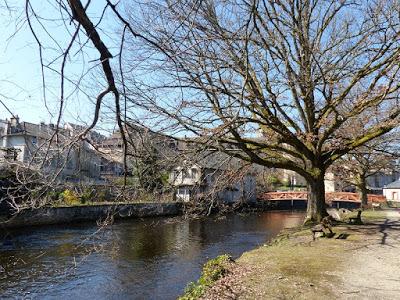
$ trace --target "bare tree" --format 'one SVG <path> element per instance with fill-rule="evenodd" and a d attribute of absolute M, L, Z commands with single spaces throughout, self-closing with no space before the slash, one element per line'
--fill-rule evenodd
<path fill-rule="evenodd" d="M 362 208 L 367 207 L 368 203 L 368 178 L 369 178 L 377 174 L 389 174 L 396 172 L 398 168 L 398 161 L 399 157 L 398 150 L 399 145 L 397 135 L 384 135 L 350 152 L 335 162 L 333 166 L 334 172 L 339 179 L 346 184 L 355 186 L 360 194 Z"/>
<path fill-rule="evenodd" d="M 309 189 L 307 220 L 319 220 L 325 215 L 324 176 L 327 168 L 344 155 L 396 127 L 399 119 L 399 72 L 400 44 L 399 1 L 277 1 L 273 0 L 255 1 L 211 1 L 155 1 L 144 4 L 137 3 L 118 18 L 130 29 L 141 32 L 145 39 L 129 44 L 134 55 L 128 64 L 146 75 L 125 81 L 127 96 L 135 101 L 140 98 L 144 106 L 160 114 L 160 120 L 174 120 L 177 128 L 199 137 L 204 144 L 210 145 L 241 159 L 268 167 L 284 168 L 295 171 L 307 180 Z M 345 129 L 361 122 L 366 125 L 361 131 L 350 133 Z"/>

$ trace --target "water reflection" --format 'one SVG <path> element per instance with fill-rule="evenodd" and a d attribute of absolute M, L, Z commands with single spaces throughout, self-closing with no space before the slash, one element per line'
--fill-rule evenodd
<path fill-rule="evenodd" d="M 187 282 L 197 279 L 202 264 L 208 259 L 224 253 L 229 253 L 235 257 L 275 236 L 282 228 L 296 226 L 302 222 L 303 213 L 292 213 L 272 212 L 242 216 L 233 215 L 220 219 L 211 218 L 202 220 L 162 219 L 128 220 L 117 223 L 98 232 L 96 227 L 92 225 L 61 226 L 42 228 L 34 228 L 4 232 L 0 238 L 0 294 L 4 297 L 61 298 L 119 298 L 142 299 L 173 299 L 182 292 Z"/>

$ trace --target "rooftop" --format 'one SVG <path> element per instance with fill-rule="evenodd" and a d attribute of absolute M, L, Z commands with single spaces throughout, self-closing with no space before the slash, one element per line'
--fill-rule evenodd
<path fill-rule="evenodd" d="M 400 180 L 396 180 L 398 181 L 395 181 L 383 187 L 386 189 L 400 189 Z"/>

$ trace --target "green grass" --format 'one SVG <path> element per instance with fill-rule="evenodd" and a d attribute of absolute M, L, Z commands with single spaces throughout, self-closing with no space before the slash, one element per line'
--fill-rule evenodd
<path fill-rule="evenodd" d="M 387 212 L 384 210 L 364 210 L 361 215 L 361 218 L 363 222 L 368 222 L 384 219 L 387 217 Z M 345 220 L 349 220 L 349 218 L 353 218 L 357 216 L 357 209 L 346 216 Z"/>

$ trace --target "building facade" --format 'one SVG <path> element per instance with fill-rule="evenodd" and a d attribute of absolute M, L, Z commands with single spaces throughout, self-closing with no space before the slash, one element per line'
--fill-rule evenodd
<path fill-rule="evenodd" d="M 4 162 L 16 164 L 23 164 L 33 168 L 37 168 L 48 174 L 57 174 L 58 179 L 75 182 L 79 181 L 96 180 L 100 178 L 100 166 L 101 160 L 91 145 L 85 141 L 75 139 L 75 132 L 69 128 L 58 128 L 52 124 L 47 124 L 43 123 L 37 124 L 26 122 L 20 122 L 17 116 L 8 120 L 0 122 L 0 149 L 3 154 L 0 158 Z"/>
<path fill-rule="evenodd" d="M 183 161 L 181 165 L 174 168 L 170 175 L 169 181 L 176 191 L 175 194 L 176 199 L 187 202 L 199 200 L 203 198 L 214 198 L 225 203 L 244 202 L 256 202 L 256 177 L 251 168 L 247 167 L 240 168 L 239 162 L 235 158 L 235 163 L 230 162 L 226 162 L 227 156 L 217 153 L 193 163 L 189 161 Z"/>
<path fill-rule="evenodd" d="M 383 187 L 383 195 L 385 196 L 387 201 L 393 201 L 400 202 L 400 180 L 398 180 L 396 181 L 391 183 Z"/>

